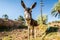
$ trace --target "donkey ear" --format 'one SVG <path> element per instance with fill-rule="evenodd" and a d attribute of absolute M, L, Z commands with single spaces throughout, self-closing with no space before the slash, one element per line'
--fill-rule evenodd
<path fill-rule="evenodd" d="M 26 7 L 23 1 L 21 0 L 21 5 L 24 7 L 22 8 L 26 8 Z"/>
<path fill-rule="evenodd" d="M 36 2 L 31 6 L 31 10 L 32 9 L 36 6 Z"/>

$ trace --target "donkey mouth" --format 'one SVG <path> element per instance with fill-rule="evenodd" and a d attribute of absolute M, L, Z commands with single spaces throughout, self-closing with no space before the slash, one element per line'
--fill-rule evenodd
<path fill-rule="evenodd" d="M 25 20 L 30 21 L 32 19 L 27 19 Z"/>

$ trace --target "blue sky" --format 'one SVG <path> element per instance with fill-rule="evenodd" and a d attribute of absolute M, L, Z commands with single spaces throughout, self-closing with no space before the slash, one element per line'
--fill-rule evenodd
<path fill-rule="evenodd" d="M 7 14 L 9 17 L 9 19 L 17 19 L 19 15 L 22 15 L 24 18 L 24 10 L 22 6 L 21 5 L 21 0 L 0 0 L 0 18 L 2 18 L 2 15 Z M 56 20 L 60 20 L 59 19 L 54 17 L 51 15 L 51 11 L 53 6 L 58 0 L 43 0 L 44 4 L 43 9 L 43 14 L 49 15 L 48 16 L 48 22 Z M 34 2 L 38 2 L 37 3 L 36 7 L 32 10 L 32 15 L 33 19 L 37 19 L 38 15 L 40 15 L 40 0 L 23 0 L 27 7 L 30 7 Z"/>

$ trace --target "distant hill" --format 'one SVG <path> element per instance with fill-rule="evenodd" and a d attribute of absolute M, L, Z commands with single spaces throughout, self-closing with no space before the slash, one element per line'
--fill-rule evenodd
<path fill-rule="evenodd" d="M 49 22 L 48 25 L 54 27 L 59 27 L 60 29 L 60 21 L 51 21 L 53 22 Z"/>
<path fill-rule="evenodd" d="M 0 31 L 2 29 L 6 29 L 4 28 L 8 29 L 13 28 L 13 29 L 20 28 L 27 28 L 27 26 L 23 25 L 23 22 L 21 21 L 16 21 L 9 19 L 7 20 L 0 18 Z"/>

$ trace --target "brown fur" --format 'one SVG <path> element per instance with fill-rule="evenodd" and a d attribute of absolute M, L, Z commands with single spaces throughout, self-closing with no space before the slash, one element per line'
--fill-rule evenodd
<path fill-rule="evenodd" d="M 30 25 L 34 26 L 38 26 L 38 24 L 36 20 L 32 19 L 31 20 Z"/>
<path fill-rule="evenodd" d="M 25 20 L 28 27 L 28 34 L 29 32 L 28 36 L 28 40 L 29 40 L 30 36 L 29 38 L 30 33 L 30 29 L 32 25 L 32 34 L 33 36 L 32 37 L 34 38 L 34 30 L 36 25 L 37 27 L 37 21 L 33 20 L 32 17 L 32 13 L 31 15 L 32 9 L 36 6 L 36 2 L 29 8 L 27 8 L 22 0 L 21 0 L 21 4 L 24 9 Z"/>

